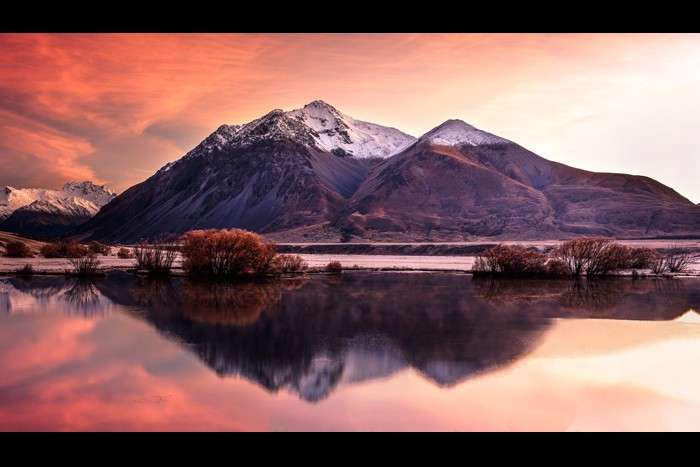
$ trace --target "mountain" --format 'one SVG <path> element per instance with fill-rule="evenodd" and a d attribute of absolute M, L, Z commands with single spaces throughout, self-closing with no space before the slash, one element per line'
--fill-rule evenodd
<path fill-rule="evenodd" d="M 46 238 L 60 236 L 69 230 L 84 222 L 96 214 L 101 207 L 116 197 L 115 193 L 103 186 L 99 186 L 89 181 L 66 183 L 61 190 L 55 190 L 35 188 L 19 189 L 7 186 L 0 193 L 0 230 L 6 231 L 39 238 Z"/>
<path fill-rule="evenodd" d="M 648 177 L 620 174 L 590 172 L 547 160 L 510 141 L 483 131 L 459 120 L 449 120 L 424 135 L 398 154 L 376 166 L 350 199 L 346 208 L 336 224 L 340 228 L 358 237 L 377 240 L 467 240 L 487 237 L 497 239 L 530 239 L 557 238 L 578 235 L 641 236 L 687 233 L 700 234 L 700 209 L 675 191 Z"/>
<path fill-rule="evenodd" d="M 417 139 L 392 128 L 356 120 L 319 100 L 293 111 L 275 110 L 245 125 L 223 125 L 182 158 L 163 167 L 150 178 L 124 192 L 73 233 L 78 237 L 115 241 L 129 241 L 178 234 L 194 228 L 237 227 L 257 231 L 279 241 L 346 241 L 352 239 L 415 241 L 455 241 L 515 239 L 547 239 L 586 235 L 629 237 L 700 235 L 700 208 L 670 188 L 650 178 L 633 175 L 589 172 L 545 159 L 515 143 L 472 126 L 460 120 L 448 120 Z"/>
<path fill-rule="evenodd" d="M 322 101 L 315 101 L 299 109 L 287 112 L 274 110 L 260 118 L 243 125 L 223 125 L 182 158 L 165 166 L 145 181 L 127 190 L 106 206 L 92 219 L 75 232 L 79 235 L 113 241 L 129 241 L 179 233 L 196 228 L 240 227 L 263 232 L 271 232 L 315 226 L 321 231 L 344 207 L 347 200 L 362 182 L 373 165 L 414 141 L 413 137 L 394 129 L 357 120 L 343 114 Z M 328 235 L 337 236 L 332 230 Z"/>

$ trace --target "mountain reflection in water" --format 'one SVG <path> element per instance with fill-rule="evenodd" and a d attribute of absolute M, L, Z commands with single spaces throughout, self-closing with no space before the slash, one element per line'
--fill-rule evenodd
<path fill-rule="evenodd" d="M 192 352 L 221 376 L 241 376 L 271 391 L 288 390 L 311 402 L 325 400 L 338 385 L 386 377 L 410 366 L 438 386 L 451 386 L 477 374 L 505 366 L 533 351 L 554 318 L 580 318 L 670 320 L 678 317 L 700 301 L 700 290 L 683 280 L 488 280 L 457 274 L 348 273 L 340 276 L 317 276 L 251 283 L 199 283 L 180 278 L 157 280 L 117 273 L 91 282 L 60 277 L 13 278 L 0 280 L 0 312 L 13 313 L 28 309 L 49 309 L 52 302 L 67 311 L 95 318 L 115 306 L 150 324 L 162 334 Z M 33 304 L 22 306 L 21 297 L 34 299 Z"/>

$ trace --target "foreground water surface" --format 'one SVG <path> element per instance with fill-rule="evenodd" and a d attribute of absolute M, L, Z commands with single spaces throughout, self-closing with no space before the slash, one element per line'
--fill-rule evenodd
<path fill-rule="evenodd" d="M 392 273 L 354 273 L 230 285 L 194 283 L 183 279 L 151 280 L 123 273 L 91 281 L 52 276 L 0 278 L 0 430 L 653 430 L 700 430 L 700 315 L 700 279 L 532 280 L 477 280 L 463 274 Z"/>

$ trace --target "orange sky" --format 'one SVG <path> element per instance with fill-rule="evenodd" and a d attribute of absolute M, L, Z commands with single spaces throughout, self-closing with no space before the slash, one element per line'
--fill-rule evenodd
<path fill-rule="evenodd" d="M 699 203 L 700 147 L 695 139 L 700 103 L 700 35 L 566 34 L 267 34 L 263 35 L 79 34 L 0 34 L 0 185 L 57 187 L 67 180 L 88 179 L 105 182 L 120 191 L 144 179 L 168 161 L 177 159 L 222 123 L 244 123 L 275 108 L 292 109 L 321 98 L 353 117 L 393 126 L 417 136 L 450 118 L 457 118 L 521 144 L 544 157 L 586 169 L 650 175 Z"/>

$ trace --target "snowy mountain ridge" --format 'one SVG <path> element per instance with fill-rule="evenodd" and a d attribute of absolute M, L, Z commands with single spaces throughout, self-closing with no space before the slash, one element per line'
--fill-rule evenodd
<path fill-rule="evenodd" d="M 261 117 L 242 125 L 222 125 L 182 159 L 187 159 L 221 149 L 226 146 L 247 146 L 263 140 L 272 141 L 279 141 L 283 139 L 290 139 L 305 145 L 341 156 L 349 156 L 357 158 L 388 158 L 413 142 L 417 139 L 394 128 L 357 120 L 344 114 L 325 102 L 316 100 L 299 109 L 288 111 L 274 109 Z M 171 162 L 162 167 L 159 171 L 168 171 L 175 162 Z"/>
<path fill-rule="evenodd" d="M 20 208 L 33 211 L 59 213 L 70 215 L 78 213 L 82 216 L 87 215 L 91 216 L 97 213 L 101 207 L 116 197 L 116 194 L 104 186 L 100 186 L 88 181 L 81 182 L 67 182 L 61 190 L 57 190 L 38 188 L 18 188 L 7 186 L 0 190 L 0 222 L 4 221 Z"/>

